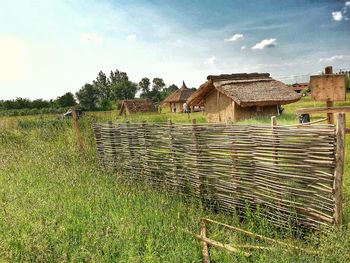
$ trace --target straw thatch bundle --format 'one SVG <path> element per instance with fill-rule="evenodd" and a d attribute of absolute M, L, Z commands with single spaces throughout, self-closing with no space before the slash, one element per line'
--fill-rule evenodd
<path fill-rule="evenodd" d="M 191 106 L 203 104 L 206 96 L 215 89 L 230 98 L 241 107 L 262 106 L 279 105 L 286 104 L 298 101 L 301 96 L 297 94 L 289 89 L 284 83 L 272 79 L 268 73 L 240 73 L 238 74 L 227 74 L 215 76 L 211 75 L 207 77 L 208 81 L 202 85 L 200 87 L 197 91 L 188 98 L 187 102 Z"/>

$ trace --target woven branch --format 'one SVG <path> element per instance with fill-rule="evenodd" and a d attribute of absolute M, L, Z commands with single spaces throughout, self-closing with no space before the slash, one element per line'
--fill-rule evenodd
<path fill-rule="evenodd" d="M 248 209 L 262 208 L 261 213 L 271 222 L 281 227 L 289 227 L 291 222 L 295 228 L 301 226 L 314 229 L 328 227 L 334 223 L 334 173 L 336 165 L 335 152 L 336 139 L 334 125 L 317 124 L 306 127 L 264 126 L 250 125 L 202 124 L 144 123 L 139 124 L 135 123 L 111 124 L 94 124 L 94 129 L 99 157 L 104 166 L 115 169 L 136 180 L 142 180 L 152 185 L 166 188 L 175 193 L 198 198 L 206 205 L 214 206 L 216 210 L 231 212 L 238 211 L 243 218 Z"/>

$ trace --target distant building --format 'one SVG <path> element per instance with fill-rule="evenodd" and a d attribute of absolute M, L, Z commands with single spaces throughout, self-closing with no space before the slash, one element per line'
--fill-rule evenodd
<path fill-rule="evenodd" d="M 192 107 L 204 104 L 208 122 L 223 122 L 230 118 L 234 121 L 251 118 L 259 116 L 278 116 L 281 105 L 295 102 L 300 99 L 300 95 L 289 89 L 284 83 L 272 79 L 268 73 L 241 73 L 239 74 L 230 74 L 206 77 L 208 81 L 201 85 L 197 91 L 188 98 L 187 103 Z"/>
<path fill-rule="evenodd" d="M 155 108 L 152 103 L 150 99 L 135 99 L 131 100 L 125 100 L 121 101 L 121 107 L 119 115 L 125 114 L 127 115 L 136 113 L 149 112 L 154 112 L 155 110 Z"/>
<path fill-rule="evenodd" d="M 183 112 L 183 104 L 186 103 L 187 99 L 195 92 L 191 89 L 188 89 L 185 83 L 183 81 L 182 87 L 171 94 L 161 103 L 164 105 L 168 104 L 171 112 Z"/>
<path fill-rule="evenodd" d="M 299 93 L 304 89 L 308 88 L 309 87 L 309 83 L 295 83 L 293 84 L 289 86 L 288 86 L 290 90 L 292 90 L 298 93 Z"/>

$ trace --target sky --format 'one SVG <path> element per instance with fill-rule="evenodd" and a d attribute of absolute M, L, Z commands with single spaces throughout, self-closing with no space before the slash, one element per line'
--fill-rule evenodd
<path fill-rule="evenodd" d="M 350 1 L 297 0 L 221 1 L 196 0 L 186 1 L 148 0 L 111 1 L 103 0 L 30 0 L 0 0 L 0 99 L 13 99 L 17 97 L 53 99 L 69 91 L 75 93 L 86 83 L 91 83 L 102 69 L 107 75 L 112 70 L 126 71 L 132 81 L 138 82 L 144 77 L 162 77 L 167 85 L 174 84 L 180 86 L 184 80 L 189 87 L 197 87 L 206 80 L 207 75 L 247 72 L 269 72 L 273 78 L 289 83 L 308 81 L 308 75 L 320 72 L 325 66 L 332 65 L 335 70 L 350 68 Z"/>

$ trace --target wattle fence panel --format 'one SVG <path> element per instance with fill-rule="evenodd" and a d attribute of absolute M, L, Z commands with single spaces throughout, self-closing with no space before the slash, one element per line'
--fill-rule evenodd
<path fill-rule="evenodd" d="M 215 124 L 134 123 L 111 123 L 93 125 L 99 157 L 102 164 L 134 180 L 142 180 L 151 185 L 164 187 L 178 194 L 195 197 L 219 211 L 235 212 L 244 217 L 247 209 L 256 209 L 259 205 L 261 214 L 271 222 L 281 227 L 300 226 L 311 228 L 328 227 L 340 220 L 335 217 L 337 200 L 335 191 L 337 138 L 335 125 L 311 125 L 307 127 Z"/>

